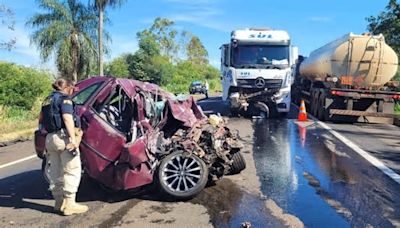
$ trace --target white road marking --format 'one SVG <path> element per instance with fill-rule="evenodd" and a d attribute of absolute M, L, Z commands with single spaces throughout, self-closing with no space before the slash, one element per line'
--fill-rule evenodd
<path fill-rule="evenodd" d="M 338 139 L 344 143 L 369 162 L 374 166 L 379 169 L 388 176 L 392 179 L 399 184 L 400 184 L 400 175 L 396 173 L 382 162 L 364 150 L 341 134 L 334 130 L 326 124 L 320 121 L 316 120 L 317 122 L 320 126 L 328 131 Z"/>
<path fill-rule="evenodd" d="M 323 128 L 328 131 L 338 139 L 341 141 L 361 156 L 369 162 L 374 166 L 380 170 L 390 178 L 399 184 L 400 184 L 400 175 L 396 173 L 382 162 L 381 161 L 364 150 L 347 138 L 338 132 L 334 130 L 326 124 L 320 121 L 316 118 L 310 114 L 307 115 L 316 122 Z M 294 105 L 297 109 L 298 109 L 298 105 Z"/>
<path fill-rule="evenodd" d="M 38 156 L 36 155 L 32 155 L 27 157 L 11 162 L 5 164 L 1 165 L 0 164 L 0 169 L 4 168 L 20 163 L 34 158 Z"/>

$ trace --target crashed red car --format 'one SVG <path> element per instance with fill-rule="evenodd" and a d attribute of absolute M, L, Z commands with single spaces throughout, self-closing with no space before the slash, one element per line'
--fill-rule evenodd
<path fill-rule="evenodd" d="M 216 180 L 227 174 L 236 174 L 245 168 L 245 163 L 240 152 L 241 145 L 237 140 L 237 134 L 227 128 L 223 119 L 211 123 L 191 97 L 182 100 L 152 84 L 128 79 L 122 79 L 107 77 L 94 77 L 77 83 L 79 91 L 73 95 L 73 99 L 77 106 L 77 113 L 81 118 L 84 135 L 80 147 L 82 163 L 85 171 L 89 176 L 105 186 L 114 190 L 124 190 L 135 189 L 156 182 L 162 191 L 178 199 L 191 198 L 202 190 L 208 182 Z M 46 133 L 39 119 L 39 128 L 35 133 L 35 146 L 38 157 L 44 159 L 43 172 L 49 164 L 45 162 L 46 153 L 44 144 Z"/>

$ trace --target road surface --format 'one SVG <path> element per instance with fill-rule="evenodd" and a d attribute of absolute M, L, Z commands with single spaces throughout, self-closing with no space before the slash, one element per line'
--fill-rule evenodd
<path fill-rule="evenodd" d="M 83 179 L 77 200 L 89 205 L 90 212 L 83 215 L 66 217 L 52 213 L 52 201 L 40 171 L 40 159 L 30 157 L 34 153 L 31 141 L 16 144 L 0 148 L 0 208 L 0 227 L 122 227 L 238 227 L 246 221 L 254 227 L 282 227 L 286 226 L 299 227 L 393 227 L 400 226 L 400 185 L 391 177 L 380 170 L 350 145 L 338 139 L 335 134 L 340 134 L 364 151 L 376 158 L 389 169 L 399 174 L 400 132 L 398 127 L 387 125 L 355 124 L 326 124 L 334 131 L 329 131 L 317 122 L 300 123 L 296 122 L 296 109 L 294 106 L 288 118 L 259 119 L 229 118 L 229 127 L 239 130 L 241 139 L 245 146 L 243 150 L 248 167 L 241 174 L 225 177 L 214 186 L 209 186 L 199 195 L 190 201 L 182 202 L 170 202 L 163 200 L 163 196 L 153 192 L 146 192 L 141 194 L 127 193 L 111 194 L 101 189 L 98 184 L 88 178 Z M 206 112 L 217 112 L 227 115 L 227 107 L 218 97 L 198 102 Z"/>

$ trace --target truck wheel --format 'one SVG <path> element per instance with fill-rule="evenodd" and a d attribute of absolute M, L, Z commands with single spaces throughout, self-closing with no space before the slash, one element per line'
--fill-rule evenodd
<path fill-rule="evenodd" d="M 165 193 L 171 196 L 176 199 L 181 200 L 189 199 L 193 197 L 203 190 L 208 180 L 208 175 L 209 173 L 208 168 L 203 160 L 197 156 L 192 154 L 187 154 L 181 151 L 177 151 L 165 157 L 162 161 L 158 169 L 158 180 L 161 190 Z"/>
<path fill-rule="evenodd" d="M 230 116 L 233 117 L 238 117 L 240 113 L 240 110 L 236 108 L 231 108 L 230 111 Z"/>
<path fill-rule="evenodd" d="M 280 112 L 279 115 L 280 118 L 287 118 L 288 114 L 288 112 Z"/>
<path fill-rule="evenodd" d="M 325 111 L 326 113 L 325 104 L 325 94 L 322 90 L 321 92 L 318 100 L 318 107 L 317 118 L 322 121 L 326 120 L 325 119 Z"/>
<path fill-rule="evenodd" d="M 310 100 L 309 107 L 309 113 L 312 114 L 313 114 L 314 106 L 314 90 L 312 90 L 310 94 L 310 98 L 309 102 Z"/>
<path fill-rule="evenodd" d="M 246 164 L 242 154 L 239 152 L 237 152 L 233 154 L 232 158 L 232 162 L 231 169 L 229 173 L 229 174 L 234 175 L 232 174 L 237 174 L 239 173 L 246 168 Z"/>
<path fill-rule="evenodd" d="M 318 99 L 319 95 L 318 90 L 315 90 L 313 94 L 312 105 L 312 115 L 316 117 L 317 116 L 319 107 L 318 106 Z"/>

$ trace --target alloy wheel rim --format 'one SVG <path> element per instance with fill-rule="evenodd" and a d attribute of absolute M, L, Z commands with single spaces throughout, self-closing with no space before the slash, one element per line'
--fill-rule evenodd
<path fill-rule="evenodd" d="M 203 174 L 202 171 L 200 162 L 191 156 L 187 157 L 182 156 L 182 154 L 178 154 L 170 159 L 170 161 L 166 163 L 162 169 L 162 180 L 165 186 L 167 186 L 170 191 L 175 192 L 186 192 L 191 190 L 196 187 L 199 183 Z"/>

